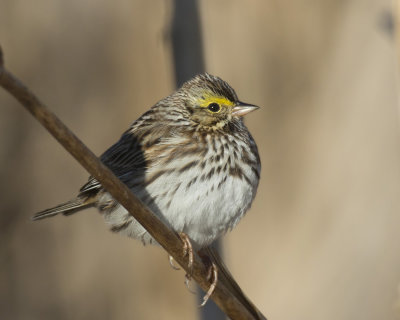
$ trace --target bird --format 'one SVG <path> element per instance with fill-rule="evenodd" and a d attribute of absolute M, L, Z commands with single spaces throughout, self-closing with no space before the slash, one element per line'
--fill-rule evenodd
<path fill-rule="evenodd" d="M 261 164 L 256 143 L 243 121 L 243 117 L 260 107 L 240 101 L 234 89 L 227 82 L 206 72 L 195 76 L 170 95 L 159 101 L 129 126 L 120 139 L 100 156 L 100 160 L 164 223 L 181 236 L 186 253 L 193 259 L 193 250 L 198 251 L 209 246 L 217 239 L 235 227 L 251 206 L 256 194 L 260 178 Z M 66 202 L 35 214 L 31 220 L 40 220 L 61 214 L 68 216 L 94 206 L 102 215 L 112 231 L 140 240 L 144 244 L 158 244 L 139 222 L 105 190 L 95 178 L 90 176 L 86 184 L 81 187 L 77 196 Z M 214 269 L 214 288 L 217 276 Z M 208 291 L 206 299 L 212 294 L 212 290 Z"/>

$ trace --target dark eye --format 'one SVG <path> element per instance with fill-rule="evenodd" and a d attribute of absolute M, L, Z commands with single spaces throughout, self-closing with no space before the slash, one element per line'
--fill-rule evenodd
<path fill-rule="evenodd" d="M 208 110 L 210 110 L 210 111 L 215 113 L 219 111 L 220 110 L 220 106 L 216 103 L 212 103 L 208 105 Z"/>

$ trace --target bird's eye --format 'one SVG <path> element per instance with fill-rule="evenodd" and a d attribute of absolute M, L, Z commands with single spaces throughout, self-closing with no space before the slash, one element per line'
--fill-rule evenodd
<path fill-rule="evenodd" d="M 220 107 L 219 104 L 215 103 L 212 103 L 208 105 L 208 110 L 210 110 L 210 111 L 215 113 L 219 111 L 220 111 Z"/>

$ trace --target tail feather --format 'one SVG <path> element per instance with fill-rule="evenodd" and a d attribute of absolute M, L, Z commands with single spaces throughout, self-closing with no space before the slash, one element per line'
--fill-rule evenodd
<path fill-rule="evenodd" d="M 93 199 L 81 198 L 78 197 L 69 201 L 52 208 L 47 209 L 39 212 L 35 214 L 32 218 L 33 221 L 42 219 L 52 217 L 61 213 L 65 215 L 69 215 L 84 209 L 87 208 L 94 206 L 94 201 Z"/>

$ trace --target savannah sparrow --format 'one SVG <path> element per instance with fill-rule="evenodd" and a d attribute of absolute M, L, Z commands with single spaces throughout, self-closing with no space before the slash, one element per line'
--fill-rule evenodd
<path fill-rule="evenodd" d="M 243 122 L 242 117 L 259 107 L 240 102 L 234 90 L 223 79 L 207 74 L 201 74 L 188 81 L 178 90 L 157 103 L 130 126 L 120 139 L 101 156 L 101 161 L 112 170 L 117 177 L 128 186 L 137 197 L 144 203 L 165 223 L 178 233 L 187 235 L 196 251 L 207 246 L 224 233 L 235 226 L 249 208 L 255 196 L 260 176 L 260 161 L 256 144 Z M 37 213 L 33 221 L 61 214 L 68 215 L 93 206 L 98 208 L 113 231 L 141 240 L 145 244 L 156 242 L 151 236 L 100 184 L 95 178 L 90 177 L 76 198 L 53 208 Z"/>

